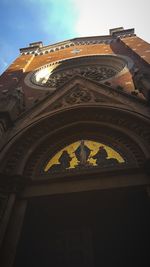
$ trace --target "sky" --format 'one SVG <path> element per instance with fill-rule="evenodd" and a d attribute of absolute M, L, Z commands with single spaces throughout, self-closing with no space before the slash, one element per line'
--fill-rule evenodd
<path fill-rule="evenodd" d="M 135 28 L 135 33 L 146 41 L 150 43 L 150 32 L 149 28 L 150 24 L 150 19 L 149 15 L 150 7 L 150 0 L 104 0 L 0 0 L 0 74 L 12 63 L 19 54 L 19 48 L 26 47 L 30 43 L 38 41 L 43 41 L 44 45 L 52 44 L 54 43 L 72 38 L 84 36 L 105 35 L 109 34 L 109 29 L 119 27 L 124 27 L 124 29 Z"/>

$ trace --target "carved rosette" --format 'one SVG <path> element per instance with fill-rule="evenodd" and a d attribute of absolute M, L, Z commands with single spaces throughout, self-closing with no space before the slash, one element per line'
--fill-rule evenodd
<path fill-rule="evenodd" d="M 66 103 L 70 104 L 83 103 L 83 102 L 86 103 L 90 101 L 92 97 L 90 93 L 86 90 L 81 88 L 75 88 L 65 99 Z"/>

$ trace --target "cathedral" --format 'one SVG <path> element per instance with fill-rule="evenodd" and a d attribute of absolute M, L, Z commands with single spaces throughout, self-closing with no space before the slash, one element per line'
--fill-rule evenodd
<path fill-rule="evenodd" d="M 0 77 L 0 267 L 106 267 L 111 266 L 120 267 L 146 267 L 150 266 L 149 248 L 150 230 L 150 45 L 135 34 L 134 29 L 125 29 L 121 27 L 109 30 L 109 35 L 76 38 L 44 46 L 42 41 L 30 43 L 28 47 L 20 48 L 20 54 L 16 59 Z"/>

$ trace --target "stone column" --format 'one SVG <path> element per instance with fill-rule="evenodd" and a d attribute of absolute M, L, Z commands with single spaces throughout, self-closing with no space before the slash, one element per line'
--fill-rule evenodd
<path fill-rule="evenodd" d="M 21 231 L 25 213 L 27 202 L 27 200 L 18 199 L 15 203 L 11 216 L 7 230 L 4 240 L 3 245 L 1 250 L 0 265 L 0 266 L 5 267 L 12 267 L 15 259 L 16 253 L 17 245 L 19 241 Z"/>
<path fill-rule="evenodd" d="M 26 178 L 21 175 L 9 175 L 2 173 L 0 175 L 0 188 L 1 196 L 3 196 L 4 202 L 4 206 L 2 201 L 1 209 L 0 234 L 0 266 L 5 267 L 12 267 L 15 257 L 17 246 L 19 239 L 25 213 L 27 201 L 20 198 L 19 197 L 26 184 Z"/>
<path fill-rule="evenodd" d="M 1 206 L 1 212 L 2 214 L 1 213 L 0 228 L 0 247 L 1 249 L 2 245 L 5 234 L 10 218 L 12 211 L 15 201 L 15 195 L 16 194 L 12 193 L 8 196 L 10 197 L 3 195 L 2 194 L 1 201 L 2 205 Z M 5 202 L 7 202 L 6 206 L 5 207 Z"/>

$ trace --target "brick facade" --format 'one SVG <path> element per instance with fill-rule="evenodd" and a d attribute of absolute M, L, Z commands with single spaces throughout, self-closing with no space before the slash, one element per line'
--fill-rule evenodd
<path fill-rule="evenodd" d="M 147 67 L 150 60 L 150 45 L 143 40 L 138 37 L 134 34 L 128 34 L 125 31 L 125 35 L 121 35 L 113 36 L 96 37 L 97 38 L 91 37 L 89 42 L 88 38 L 77 38 L 78 42 L 74 42 L 74 39 L 66 41 L 64 46 L 59 43 L 55 45 L 43 46 L 39 48 L 40 52 L 38 54 L 32 50 L 32 45 L 29 50 L 25 48 L 21 50 L 21 54 L 9 67 L 2 75 L 0 79 L 0 90 L 12 90 L 12 88 L 19 87 L 21 86 L 24 93 L 26 97 L 27 106 L 34 102 L 38 98 L 42 98 L 44 94 L 42 90 L 37 90 L 30 88 L 24 83 L 24 79 L 27 74 L 34 71 L 44 65 L 54 62 L 77 57 L 81 56 L 98 55 L 122 55 L 130 57 L 134 63 L 133 67 L 127 73 L 120 76 L 111 80 L 112 86 L 117 86 L 119 85 L 124 88 L 125 91 L 129 93 L 129 94 L 135 90 L 132 78 L 132 76 L 135 68 L 140 68 Z M 81 51 L 76 54 L 71 53 L 75 48 Z M 143 99 L 144 97 L 139 91 L 136 96 Z M 69 46 L 72 41 L 73 45 Z"/>
<path fill-rule="evenodd" d="M 43 46 L 42 42 L 31 43 L 28 47 L 22 48 L 18 57 L 0 77 L 0 266 L 4 267 L 65 266 L 71 267 L 126 266 L 150 266 L 149 257 L 149 228 L 150 220 L 149 211 L 150 197 L 150 68 L 150 45 L 135 35 L 134 29 L 127 29 L 120 28 L 110 30 L 110 35 L 102 36 L 76 38 L 51 45 Z M 79 158 L 73 168 L 62 165 L 59 157 L 59 164 L 53 164 L 56 169 L 44 170 L 48 162 L 58 153 L 66 152 L 66 147 L 78 143 L 82 144 Z M 119 154 L 123 161 L 119 164 L 115 158 L 111 157 L 104 160 L 107 155 L 106 150 L 96 167 L 87 161 L 87 151 L 83 145 L 84 141 L 88 143 L 98 143 L 103 151 L 105 146 Z M 76 155 L 74 150 L 69 156 L 70 160 Z"/>

